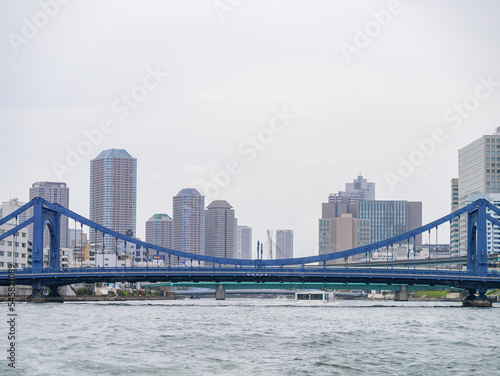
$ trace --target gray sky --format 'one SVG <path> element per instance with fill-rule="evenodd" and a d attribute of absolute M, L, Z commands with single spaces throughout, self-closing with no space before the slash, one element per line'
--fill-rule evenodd
<path fill-rule="evenodd" d="M 265 229 L 292 229 L 295 233 L 295 255 L 300 256 L 316 254 L 321 203 L 360 173 L 376 184 L 376 198 L 423 201 L 424 223 L 442 216 L 450 211 L 450 179 L 457 175 L 457 149 L 500 126 L 500 48 L 499 2 L 495 1 L 413 1 L 199 0 L 127 0 L 49 1 L 4 0 L 0 4 L 0 123 L 3 158 L 0 200 L 16 197 L 26 201 L 32 182 L 62 180 L 70 186 L 70 209 L 88 217 L 89 208 L 89 161 L 106 148 L 124 148 L 138 159 L 138 236 L 144 239 L 145 221 L 156 212 L 172 213 L 172 197 L 183 188 L 194 187 L 203 193 L 216 176 L 230 176 L 229 184 L 219 184 L 219 193 L 205 200 L 224 199 L 234 206 L 239 223 L 254 227 L 254 241 L 265 239 Z M 94 130 L 107 121 L 111 123 L 100 138 Z M 89 143 L 82 131 L 93 133 L 95 145 Z M 284 125 L 275 113 L 288 113 Z"/>

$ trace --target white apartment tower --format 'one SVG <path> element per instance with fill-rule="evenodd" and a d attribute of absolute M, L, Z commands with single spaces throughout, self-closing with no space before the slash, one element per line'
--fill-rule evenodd
<path fill-rule="evenodd" d="M 205 255 L 208 256 L 228 258 L 234 258 L 234 236 L 235 214 L 231 205 L 226 200 L 214 200 L 207 208 L 205 215 L 205 222 L 206 226 L 205 231 Z"/>
<path fill-rule="evenodd" d="M 173 249 L 186 252 L 203 255 L 205 248 L 205 198 L 195 188 L 187 188 L 181 190 L 177 195 L 173 197 Z"/>
<path fill-rule="evenodd" d="M 125 149 L 109 149 L 100 153 L 95 159 L 91 160 L 90 171 L 90 220 L 124 235 L 130 230 L 133 238 L 136 234 L 136 208 L 137 186 L 137 159 L 132 157 Z M 105 249 L 114 250 L 117 244 L 113 237 L 105 236 Z M 102 234 L 98 233 L 96 240 L 94 231 L 90 231 L 90 239 L 91 243 L 103 244 Z"/>

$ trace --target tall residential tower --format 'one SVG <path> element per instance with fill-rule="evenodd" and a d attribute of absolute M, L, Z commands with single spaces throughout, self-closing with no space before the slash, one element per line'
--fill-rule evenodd
<path fill-rule="evenodd" d="M 172 249 L 172 229 L 173 225 L 172 220 L 167 214 L 154 214 L 146 223 L 146 242 L 152 244 L 162 247 Z"/>
<path fill-rule="evenodd" d="M 205 215 L 206 226 L 205 229 L 205 255 L 215 257 L 234 258 L 234 238 L 235 214 L 231 205 L 226 200 L 215 200 L 207 208 Z"/>
<path fill-rule="evenodd" d="M 188 252 L 203 255 L 205 248 L 205 198 L 195 188 L 187 188 L 181 190 L 177 195 L 173 197 L 173 249 L 180 251 Z"/>
<path fill-rule="evenodd" d="M 125 234 L 130 230 L 134 238 L 136 234 L 136 208 L 137 186 L 137 159 L 132 157 L 126 150 L 120 149 L 109 149 L 100 153 L 95 159 L 91 160 L 90 173 L 90 219 L 95 222 L 120 233 Z M 114 238 L 107 236 L 105 239 L 105 249 L 110 250 L 115 249 L 116 243 Z M 90 235 L 91 243 L 103 243 L 102 234 L 98 233 L 97 239 L 95 239 L 95 234 L 91 230 Z"/>

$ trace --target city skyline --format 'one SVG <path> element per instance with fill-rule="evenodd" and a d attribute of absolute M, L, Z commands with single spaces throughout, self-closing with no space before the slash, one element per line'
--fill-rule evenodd
<path fill-rule="evenodd" d="M 317 254 L 317 222 L 325 196 L 340 190 L 360 172 L 377 186 L 377 200 L 423 201 L 423 223 L 449 213 L 449 181 L 458 175 L 456 151 L 500 125 L 500 112 L 496 104 L 500 95 L 497 39 L 500 29 L 495 17 L 500 9 L 498 2 L 484 1 L 481 7 L 469 2 L 404 2 L 384 27 L 361 48 L 355 46 L 355 38 L 382 14 L 387 14 L 387 1 L 318 1 L 315 5 L 302 1 L 242 5 L 225 14 L 222 21 L 210 2 L 173 3 L 153 0 L 146 5 L 136 1 L 124 8 L 119 1 L 110 0 L 107 7 L 89 2 L 65 6 L 35 36 L 15 50 L 7 37 L 10 33 L 22 33 L 23 18 L 31 19 L 40 9 L 38 3 L 0 3 L 0 48 L 2 52 L 0 124 L 5 140 L 17 140 L 3 144 L 4 155 L 17 156 L 10 161 L 12 174 L 0 188 L 2 201 L 14 197 L 28 202 L 27 188 L 35 181 L 65 181 L 71 190 L 71 209 L 88 217 L 90 160 L 106 148 L 124 148 L 138 160 L 137 215 L 137 236 L 145 239 L 144 224 L 153 213 L 170 213 L 170 199 L 183 187 L 194 187 L 207 196 L 207 201 L 226 200 L 236 208 L 239 218 L 253 227 L 254 241 L 266 239 L 266 229 L 293 228 L 296 256 Z M 346 57 L 346 45 L 356 47 L 360 51 Z"/>
<path fill-rule="evenodd" d="M 147 0 L 9 0 L 0 2 L 0 131 L 4 160 L 0 188 L 0 289 L 4 302 L 4 368 L 25 374 L 154 374 L 183 375 L 268 374 L 419 375 L 495 374 L 499 367 L 494 345 L 499 333 L 493 322 L 500 306 L 500 42 L 500 0 L 439 0 Z M 61 185 L 56 197 L 34 189 L 40 183 Z M 34 195 L 57 201 L 67 197 L 69 210 Z"/>

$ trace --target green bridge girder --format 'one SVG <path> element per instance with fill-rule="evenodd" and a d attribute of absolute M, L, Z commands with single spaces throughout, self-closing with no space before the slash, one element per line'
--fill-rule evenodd
<path fill-rule="evenodd" d="M 373 290 L 382 290 L 401 291 L 403 286 L 409 291 L 418 291 L 422 290 L 426 291 L 435 290 L 451 290 L 462 291 L 462 290 L 447 286 L 407 285 L 394 284 L 390 285 L 384 284 L 371 284 L 319 283 L 263 283 L 243 282 L 239 283 L 227 282 L 216 283 L 210 282 L 180 282 L 178 283 L 160 283 L 156 284 L 142 285 L 143 288 L 166 287 L 183 287 L 204 288 L 216 290 L 221 285 L 227 290 L 252 290 L 265 289 L 288 290 L 307 290 L 311 289 L 320 290 Z"/>

